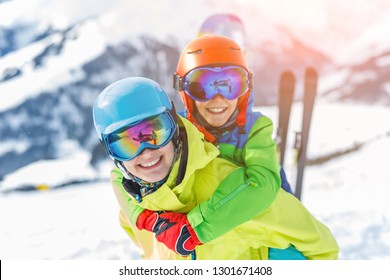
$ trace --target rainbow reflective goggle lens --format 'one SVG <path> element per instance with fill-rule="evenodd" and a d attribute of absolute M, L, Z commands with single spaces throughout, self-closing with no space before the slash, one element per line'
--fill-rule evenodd
<path fill-rule="evenodd" d="M 131 125 L 107 135 L 103 138 L 109 154 L 114 158 L 120 161 L 128 161 L 139 155 L 144 150 L 148 148 L 151 149 L 157 149 L 167 144 L 172 138 L 176 129 L 176 125 L 170 113 L 167 112 Z"/>
<path fill-rule="evenodd" d="M 195 68 L 186 74 L 183 80 L 183 89 L 185 93 L 195 100 L 200 101 L 206 101 L 212 99 L 215 95 L 220 94 L 225 98 L 231 100 L 237 99 L 248 91 L 250 84 L 250 76 L 246 70 L 237 66 L 227 66 L 225 67 L 216 67 L 208 68 L 210 67 Z"/>

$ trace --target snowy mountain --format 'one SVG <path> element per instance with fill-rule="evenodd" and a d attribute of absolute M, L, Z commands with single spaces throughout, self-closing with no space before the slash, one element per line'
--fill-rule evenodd
<path fill-rule="evenodd" d="M 343 67 L 340 67 L 331 74 L 331 77 L 337 77 L 342 79 L 338 83 L 330 85 L 332 86 L 322 92 L 324 99 L 329 101 L 346 102 L 352 102 L 364 104 L 375 104 L 390 105 L 390 48 L 382 53 L 371 57 L 361 62 Z"/>
<path fill-rule="evenodd" d="M 229 1 L 222 5 L 220 1 L 192 1 L 184 3 L 173 0 L 158 2 L 146 1 L 141 4 L 136 1 L 74 1 L 42 0 L 33 1 L 15 0 L 0 2 L 0 136 L 0 180 L 6 175 L 38 160 L 49 160 L 68 157 L 82 150 L 90 154 L 90 162 L 94 167 L 104 156 L 96 138 L 92 124 L 91 107 L 96 96 L 104 87 L 116 80 L 129 76 L 146 76 L 162 84 L 179 109 L 183 106 L 171 86 L 171 76 L 175 69 L 180 50 L 195 36 L 203 20 L 209 15 L 216 12 L 234 12 L 242 18 L 247 29 L 248 43 L 246 50 L 251 67 L 255 75 L 255 105 L 275 104 L 277 97 L 277 87 L 279 75 L 284 69 L 292 69 L 298 77 L 297 100 L 300 95 L 303 70 L 308 65 L 316 67 L 323 75 L 323 96 L 332 101 L 349 100 L 364 102 L 389 104 L 389 86 L 386 78 L 389 68 L 386 58 L 388 48 L 359 64 L 335 65 L 333 54 L 308 37 L 311 33 L 292 24 L 277 4 L 273 9 L 283 14 L 276 17 L 276 13 L 268 13 L 265 1 L 248 1 L 245 5 L 238 1 Z M 188 16 L 187 10 L 196 11 L 196 17 Z M 284 17 L 288 21 L 280 23 L 280 17 Z M 363 74 L 369 74 L 365 80 Z"/>
<path fill-rule="evenodd" d="M 113 81 L 132 75 L 149 76 L 168 87 L 166 81 L 170 81 L 172 71 L 166 69 L 174 69 L 174 62 L 177 58 L 179 52 L 172 47 L 147 36 L 142 36 L 111 46 L 100 40 L 95 32 L 93 20 L 88 20 L 63 30 L 53 31 L 50 35 L 46 32 L 40 39 L 2 58 L 3 69 L 0 89 L 4 97 L 0 106 L 0 133 L 2 137 L 1 145 L 0 178 L 10 172 L 34 161 L 41 159 L 51 159 L 67 155 L 68 151 L 78 147 L 93 151 L 97 145 L 97 140 L 93 130 L 91 108 L 96 95 L 105 87 Z M 7 68 L 3 66 L 10 60 L 20 63 Z M 157 57 L 161 58 L 159 62 L 155 62 Z M 148 48 L 148 52 L 143 51 Z"/>

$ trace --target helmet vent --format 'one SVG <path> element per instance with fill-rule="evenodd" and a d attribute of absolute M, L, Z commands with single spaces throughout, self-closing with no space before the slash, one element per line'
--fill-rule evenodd
<path fill-rule="evenodd" d="M 189 51 L 188 54 L 202 54 L 203 53 L 203 49 L 199 49 L 194 51 Z"/>

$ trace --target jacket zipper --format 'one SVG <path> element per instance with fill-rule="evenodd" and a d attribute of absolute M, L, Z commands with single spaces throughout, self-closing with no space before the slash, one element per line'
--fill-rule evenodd
<path fill-rule="evenodd" d="M 214 208 L 216 210 L 225 204 L 240 192 L 244 189 L 250 186 L 254 186 L 257 185 L 252 183 L 252 182 L 248 182 L 244 184 L 243 184 L 238 187 L 232 192 L 227 196 L 216 204 Z"/>

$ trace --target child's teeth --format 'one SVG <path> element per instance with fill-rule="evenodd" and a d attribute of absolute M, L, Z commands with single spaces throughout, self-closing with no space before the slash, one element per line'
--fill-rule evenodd
<path fill-rule="evenodd" d="M 156 164 L 160 161 L 160 158 L 157 159 L 153 161 L 148 163 L 140 164 L 141 166 L 146 167 L 150 167 Z"/>
<path fill-rule="evenodd" d="M 211 108 L 208 110 L 212 111 L 210 112 L 219 113 L 223 111 L 225 109 L 223 108 Z"/>

